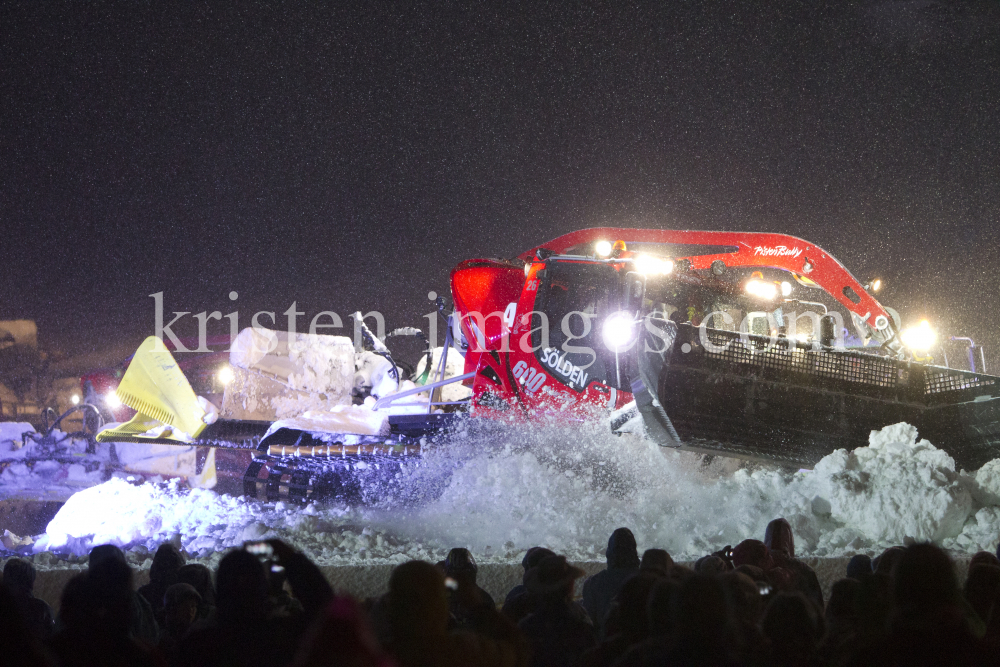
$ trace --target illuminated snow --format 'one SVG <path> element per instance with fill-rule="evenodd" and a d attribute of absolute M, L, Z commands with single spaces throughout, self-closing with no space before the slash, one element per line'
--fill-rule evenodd
<path fill-rule="evenodd" d="M 760 467 L 735 469 L 738 463 L 722 458 L 705 467 L 697 455 L 664 450 L 634 437 L 615 437 L 596 427 L 548 427 L 529 431 L 493 425 L 486 431 L 455 436 L 448 449 L 430 453 L 420 467 L 409 470 L 380 507 L 349 507 L 332 503 L 302 507 L 260 503 L 167 484 L 133 484 L 118 478 L 75 494 L 55 517 L 34 549 L 81 554 L 103 542 L 150 550 L 168 540 L 202 557 L 265 535 L 278 535 L 303 549 L 320 563 L 396 562 L 410 558 L 440 559 L 453 546 L 469 546 L 481 561 L 518 561 L 526 548 L 540 543 L 578 560 L 602 559 L 607 537 L 616 526 L 630 526 L 636 534 L 640 548 L 663 547 L 679 559 L 692 558 L 750 537 L 761 538 L 768 520 L 784 515 L 795 529 L 798 555 L 833 556 L 876 551 L 911 539 L 933 539 L 944 547 L 969 552 L 995 548 L 1000 529 L 1000 507 L 993 504 L 1000 479 L 1000 462 L 990 462 L 976 476 L 957 473 L 950 457 L 927 442 L 917 440 L 915 429 L 902 423 L 873 434 L 868 445 L 849 452 L 840 449 L 822 460 L 813 471 L 790 473 Z M 413 498 L 436 483 L 443 488 L 434 499 L 413 503 Z"/>

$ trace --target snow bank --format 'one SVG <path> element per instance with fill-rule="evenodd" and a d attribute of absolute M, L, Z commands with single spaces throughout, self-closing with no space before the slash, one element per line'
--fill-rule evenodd
<path fill-rule="evenodd" d="M 313 334 L 294 334 L 257 328 L 245 328 L 237 337 L 230 349 L 230 364 L 233 371 L 233 379 L 226 388 L 222 409 L 223 416 L 231 418 L 271 420 L 297 416 L 309 411 L 326 410 L 351 403 L 351 392 L 354 375 L 355 356 L 353 344 L 348 337 Z"/>
<path fill-rule="evenodd" d="M 1000 489 L 1000 460 L 989 463 L 974 476 L 956 472 L 953 460 L 903 423 L 873 433 L 867 446 L 830 454 L 811 471 L 788 472 L 718 458 L 708 466 L 698 455 L 662 449 L 636 437 L 614 437 L 598 426 L 554 426 L 527 430 L 490 423 L 456 435 L 445 449 L 431 449 L 420 465 L 405 470 L 394 493 L 378 506 L 360 508 L 331 504 L 302 508 L 254 502 L 168 484 L 133 484 L 117 479 L 75 494 L 56 516 L 34 549 L 81 554 L 103 541 L 149 551 L 169 539 L 191 553 L 206 555 L 273 533 L 302 548 L 320 564 L 394 563 L 411 558 L 441 559 L 452 546 L 468 546 L 483 562 L 518 562 L 527 547 L 543 544 L 579 561 L 602 560 L 608 534 L 621 525 L 632 527 L 641 548 L 664 547 L 677 559 L 691 559 L 750 537 L 762 538 L 766 523 L 783 515 L 795 529 L 797 556 L 832 556 L 879 552 L 887 546 L 914 540 L 934 540 L 946 548 L 969 552 L 995 548 L 1000 531 L 1000 507 L 992 500 Z M 413 498 L 429 493 L 434 498 L 413 504 Z"/>
<path fill-rule="evenodd" d="M 918 441 L 916 428 L 907 424 L 897 424 L 871 434 L 869 446 L 850 453 L 840 450 L 824 458 L 806 482 L 811 481 L 817 490 L 817 504 L 823 512 L 828 505 L 830 516 L 838 522 L 853 528 L 861 537 L 876 543 L 900 543 L 907 537 L 938 542 L 960 534 L 973 506 L 970 490 L 960 481 L 951 457 L 925 440 Z"/>
<path fill-rule="evenodd" d="M 0 422 L 0 454 L 5 455 L 21 447 L 24 432 L 34 432 L 34 428 L 29 423 L 17 422 Z"/>
<path fill-rule="evenodd" d="M 34 428 L 28 423 L 0 422 L 0 498 L 26 494 L 53 498 L 66 497 L 84 487 L 89 487 L 99 483 L 107 477 L 106 467 L 110 457 L 110 445 L 100 444 L 93 453 L 87 453 L 87 441 L 82 439 L 74 440 L 63 440 L 59 445 L 58 460 L 51 458 L 53 453 L 32 440 L 23 443 L 23 433 L 34 433 Z M 57 430 L 52 434 L 56 440 L 63 438 L 65 434 Z"/>
<path fill-rule="evenodd" d="M 83 556 L 98 544 L 114 544 L 128 550 L 152 552 L 163 542 L 171 542 L 190 554 L 210 558 L 244 542 L 278 536 L 305 550 L 320 563 L 356 564 L 369 562 L 369 550 L 374 551 L 373 558 L 386 562 L 400 562 L 413 558 L 444 558 L 444 552 L 431 554 L 416 542 L 402 544 L 357 523 L 349 508 L 317 510 L 315 506 L 290 507 L 281 502 L 268 504 L 217 494 L 211 491 L 185 488 L 175 482 L 136 484 L 130 481 L 116 478 L 76 494 L 67 501 L 32 547 L 35 554 L 46 552 Z"/>
<path fill-rule="evenodd" d="M 67 501 L 48 525 L 45 534 L 34 545 L 35 552 L 48 550 L 84 554 L 97 544 L 113 544 L 126 548 L 138 545 L 179 540 L 189 552 L 227 547 L 237 543 L 245 526 L 256 522 L 255 509 L 242 500 L 198 489 L 180 492 L 176 483 L 159 484 L 147 483 L 137 485 L 125 480 L 114 478 L 100 485 L 78 492 Z"/>
<path fill-rule="evenodd" d="M 968 484 L 955 472 L 953 460 L 926 441 L 917 441 L 915 428 L 899 424 L 872 435 L 869 445 L 850 452 L 838 451 L 825 458 L 815 469 L 790 475 L 773 469 L 745 467 L 718 475 L 699 467 L 699 459 L 687 453 L 661 450 L 644 442 L 625 443 L 581 427 L 547 430 L 523 445 L 503 444 L 494 452 L 481 447 L 453 475 L 441 498 L 418 511 L 419 521 L 410 521 L 412 535 L 424 535 L 428 525 L 434 533 L 484 549 L 487 545 L 543 543 L 583 557 L 585 551 L 600 552 L 607 535 L 617 526 L 630 525 L 644 544 L 662 546 L 681 557 L 693 557 L 752 536 L 762 537 L 767 521 L 785 515 L 797 531 L 800 552 L 822 557 L 901 543 L 908 538 L 940 541 L 960 535 L 974 507 Z"/>

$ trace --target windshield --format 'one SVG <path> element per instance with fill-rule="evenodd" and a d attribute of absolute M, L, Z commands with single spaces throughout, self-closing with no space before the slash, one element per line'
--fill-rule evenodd
<path fill-rule="evenodd" d="M 601 326 L 605 318 L 618 310 L 618 295 L 622 292 L 618 274 L 610 265 L 584 262 L 554 262 L 546 269 L 545 277 L 540 280 L 536 310 L 546 313 L 548 319 L 549 345 L 542 347 L 539 316 L 534 315 L 532 341 L 537 359 L 558 381 L 577 391 L 582 391 L 591 383 L 596 381 L 609 386 L 629 390 L 629 376 L 625 355 L 617 355 L 604 345 Z"/>
<path fill-rule="evenodd" d="M 728 269 L 724 277 L 702 276 L 696 283 L 677 276 L 650 277 L 647 281 L 643 312 L 661 312 L 676 323 L 732 331 L 739 331 L 762 336 L 790 336 L 805 344 L 821 337 L 820 321 L 831 318 L 832 325 L 840 328 L 830 336 L 843 336 L 851 344 L 850 314 L 821 289 L 809 289 L 795 284 L 787 273 L 778 270 L 753 267 L 736 267 Z M 770 286 L 771 296 L 763 299 L 748 292 L 746 285 L 754 281 Z"/>

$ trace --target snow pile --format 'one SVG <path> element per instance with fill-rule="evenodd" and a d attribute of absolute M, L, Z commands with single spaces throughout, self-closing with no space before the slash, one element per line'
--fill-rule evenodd
<path fill-rule="evenodd" d="M 272 533 L 300 547 L 320 564 L 396 563 L 409 558 L 441 559 L 450 547 L 467 546 L 484 562 L 517 562 L 529 546 L 544 545 L 577 560 L 602 560 L 608 534 L 621 525 L 633 528 L 641 548 L 662 547 L 678 559 L 692 559 L 750 537 L 761 539 L 767 522 L 782 515 L 793 525 L 799 556 L 841 556 L 861 552 L 875 554 L 888 546 L 914 540 L 934 540 L 946 548 L 969 552 L 995 548 L 1000 531 L 1000 507 L 992 500 L 1000 489 L 1000 460 L 989 463 L 974 476 L 956 472 L 953 460 L 903 423 L 873 433 L 867 446 L 830 454 L 811 471 L 789 472 L 718 458 L 708 465 L 696 454 L 661 449 L 637 437 L 615 437 L 595 425 L 540 426 L 529 430 L 497 424 L 473 424 L 443 447 L 431 448 L 419 465 L 406 468 L 379 506 L 349 507 L 332 503 L 302 508 L 237 499 L 202 490 L 188 490 L 173 484 L 132 484 L 116 479 L 74 495 L 60 511 L 34 549 L 81 554 L 102 541 L 150 551 L 168 539 L 202 557 Z"/>
<path fill-rule="evenodd" d="M 294 334 L 257 328 L 246 328 L 238 335 L 230 349 L 230 363 L 235 377 L 227 387 L 223 405 L 223 416 L 235 418 L 275 419 L 296 416 L 311 410 L 324 410 L 350 404 L 355 360 L 353 344 L 348 337 L 315 334 Z"/>
<path fill-rule="evenodd" d="M 185 488 L 174 482 L 136 484 L 127 480 L 116 478 L 80 492 L 67 501 L 32 547 L 34 554 L 49 552 L 79 556 L 86 555 L 97 544 L 114 544 L 127 550 L 152 552 L 162 543 L 170 541 L 192 555 L 211 558 L 244 542 L 279 537 L 303 549 L 320 563 L 365 563 L 370 557 L 385 562 L 401 562 L 414 558 L 444 558 L 446 551 L 429 551 L 417 542 L 400 543 L 389 536 L 358 524 L 357 517 L 349 508 L 317 510 L 315 506 L 290 507 L 280 502 L 267 504 L 218 494 L 211 491 Z"/>
<path fill-rule="evenodd" d="M 383 520 L 390 532 L 431 543 L 468 545 L 479 553 L 511 542 L 519 548 L 543 544 L 578 558 L 601 557 L 608 534 L 621 525 L 632 527 L 642 545 L 664 547 L 678 558 L 693 558 L 753 536 L 761 539 L 767 522 L 782 515 L 794 526 L 800 555 L 836 556 L 865 551 L 875 554 L 887 546 L 914 540 L 934 540 L 952 549 L 993 548 L 1000 533 L 1000 508 L 977 509 L 975 480 L 956 472 L 953 459 L 924 440 L 918 441 L 916 429 L 902 423 L 872 434 L 869 445 L 850 452 L 840 450 L 823 459 L 813 471 L 787 472 L 720 459 L 706 469 L 697 455 L 661 449 L 642 440 L 610 437 L 598 427 L 581 426 L 539 429 L 516 438 L 502 432 L 468 436 L 463 460 L 454 470 L 440 497 L 395 521 Z M 463 454 L 442 452 L 428 456 L 427 464 L 447 469 L 448 461 Z M 429 474 L 426 465 L 413 473 L 415 479 Z"/>
<path fill-rule="evenodd" d="M 41 495 L 52 498 L 65 497 L 83 487 L 88 487 L 101 482 L 107 477 L 107 464 L 110 459 L 110 445 L 100 444 L 94 453 L 87 454 L 87 441 L 83 439 L 63 439 L 65 434 L 56 430 L 52 434 L 55 441 L 62 440 L 55 451 L 29 439 L 24 443 L 23 433 L 34 433 L 34 428 L 28 423 L 0 422 L 0 498 L 15 495 Z"/>
<path fill-rule="evenodd" d="M 327 409 L 342 405 L 349 405 L 355 369 L 355 356 L 353 343 L 348 337 L 313 334 L 295 334 L 295 339 L 288 342 L 288 357 L 295 370 L 288 377 L 288 387 L 294 391 L 276 397 L 274 401 L 279 417 L 301 414 L 308 410 Z"/>
<path fill-rule="evenodd" d="M 84 554 L 97 544 L 113 544 L 127 548 L 141 544 L 165 542 L 180 539 L 188 551 L 223 548 L 239 543 L 246 526 L 257 524 L 259 510 L 242 500 L 199 489 L 181 492 L 176 483 L 160 484 L 148 483 L 136 485 L 122 479 L 114 478 L 102 484 L 79 492 L 68 500 L 48 525 L 46 532 L 34 545 L 35 552 L 46 550 Z M 255 539 L 258 533 L 246 539 Z"/>
<path fill-rule="evenodd" d="M 871 433 L 869 446 L 849 453 L 841 449 L 825 457 L 805 483 L 813 480 L 818 491 L 817 504 L 827 503 L 831 517 L 838 522 L 854 528 L 860 536 L 877 543 L 901 543 L 905 537 L 938 542 L 958 535 L 971 511 L 973 503 L 970 491 L 960 480 L 951 457 L 925 440 L 918 441 L 916 427 L 901 423 Z"/>
<path fill-rule="evenodd" d="M 21 448 L 24 432 L 34 432 L 34 428 L 29 423 L 19 422 L 0 422 L 0 457 L 7 458 L 9 454 Z"/>

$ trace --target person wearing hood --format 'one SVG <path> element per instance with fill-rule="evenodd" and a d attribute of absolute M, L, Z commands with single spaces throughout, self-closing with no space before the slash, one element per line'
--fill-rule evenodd
<path fill-rule="evenodd" d="M 583 570 L 570 565 L 563 556 L 548 556 L 536 567 L 531 570 L 527 578 L 527 591 L 537 599 L 536 610 L 518 623 L 532 650 L 531 666 L 574 666 L 586 651 L 596 646 L 597 641 L 595 629 L 586 619 L 581 618 L 572 600 L 576 580 L 584 574 Z"/>
<path fill-rule="evenodd" d="M 172 585 L 178 583 L 177 571 L 186 563 L 184 557 L 174 545 L 168 542 L 160 545 L 153 558 L 149 574 L 150 579 L 149 583 L 139 588 L 138 592 L 150 605 L 159 624 L 163 623 L 164 596 L 167 589 Z"/>
<path fill-rule="evenodd" d="M 764 544 L 769 551 L 775 566 L 783 569 L 789 572 L 791 576 L 791 587 L 802 593 L 816 606 L 816 610 L 821 613 L 825 607 L 823 593 L 816 574 L 809 566 L 795 558 L 794 537 L 789 522 L 783 518 L 778 518 L 770 522 L 766 528 Z"/>
<path fill-rule="evenodd" d="M 606 554 L 607 568 L 587 579 L 583 588 L 583 605 L 598 631 L 601 634 L 605 618 L 613 600 L 617 596 L 625 582 L 639 572 L 640 562 L 636 540 L 630 529 L 622 527 L 615 530 L 609 538 Z"/>
<path fill-rule="evenodd" d="M 444 562 L 444 574 L 454 581 L 457 587 L 449 593 L 449 610 L 457 626 L 464 629 L 475 629 L 475 619 L 483 609 L 496 612 L 496 605 L 491 596 L 477 584 L 478 567 L 472 554 L 465 548 L 452 548 Z"/>

